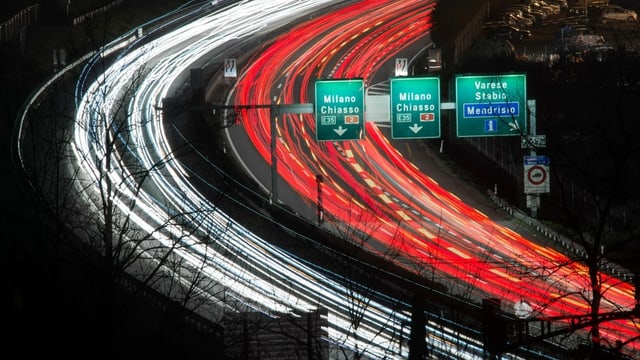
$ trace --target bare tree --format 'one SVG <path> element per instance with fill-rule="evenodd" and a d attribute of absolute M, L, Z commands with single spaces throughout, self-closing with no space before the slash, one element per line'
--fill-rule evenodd
<path fill-rule="evenodd" d="M 605 352 L 625 351 L 622 345 L 637 341 L 637 333 L 620 334 L 620 339 L 604 338 L 600 329 L 609 329 L 609 322 L 637 318 L 636 309 L 603 307 L 604 303 L 611 305 L 609 294 L 615 293 L 617 289 L 628 286 L 638 268 L 632 259 L 640 233 L 637 183 L 640 176 L 636 165 L 640 156 L 640 149 L 635 141 L 640 132 L 633 104 L 638 94 L 638 56 L 623 46 L 611 52 L 587 54 L 580 57 L 562 56 L 558 62 L 548 65 L 518 63 L 514 67 L 528 73 L 537 103 L 538 132 L 548 136 L 548 148 L 536 151 L 548 154 L 551 160 L 551 192 L 541 196 L 543 203 L 539 226 L 554 234 L 558 233 L 561 241 L 547 243 L 566 253 L 568 258 L 551 266 L 538 267 L 534 265 L 528 269 L 542 278 L 556 276 L 560 272 L 569 269 L 582 277 L 577 290 L 556 291 L 557 295 L 549 298 L 547 304 L 540 304 L 539 312 L 567 297 L 578 296 L 589 310 L 583 314 L 561 316 L 550 319 L 558 328 L 545 336 L 562 336 L 576 338 L 578 330 L 587 329 L 589 336 L 589 350 L 591 358 L 597 358 Z"/>
<path fill-rule="evenodd" d="M 635 274 L 639 270 L 625 254 L 633 250 L 640 235 L 640 214 L 638 205 L 640 197 L 636 184 L 640 178 L 637 163 L 640 158 L 640 151 L 636 139 L 640 134 L 640 128 L 633 104 L 638 94 L 637 84 L 640 79 L 637 69 L 638 57 L 622 50 L 610 55 L 606 62 L 600 62 L 590 59 L 580 64 L 567 64 L 565 72 L 575 72 L 576 80 L 564 88 L 567 94 L 576 94 L 565 98 L 579 107 L 568 104 L 559 111 L 563 125 L 568 127 L 570 131 L 549 131 L 552 139 L 558 146 L 553 148 L 554 171 L 557 175 L 553 184 L 558 187 L 557 195 L 549 200 L 557 202 L 562 212 L 557 216 L 566 227 L 567 235 L 584 250 L 573 259 L 585 263 L 589 269 L 588 282 L 591 286 L 585 299 L 590 305 L 590 328 L 594 357 L 599 352 L 603 341 L 600 335 L 601 304 L 607 297 L 607 293 L 619 284 L 612 282 L 604 282 L 602 274 L 616 269 L 608 266 L 609 261 L 618 262 Z"/>
<path fill-rule="evenodd" d="M 186 210 L 168 202 L 159 204 L 169 215 L 151 222 L 141 210 L 145 204 L 141 200 L 154 175 L 164 170 L 173 154 L 168 154 L 147 166 L 129 152 L 134 147 L 133 132 L 143 125 L 128 122 L 132 115 L 128 105 L 147 69 L 139 69 L 120 91 L 119 98 L 109 106 L 99 105 L 89 108 L 93 122 L 84 122 L 76 117 L 76 95 L 73 80 L 81 74 L 71 68 L 49 84 L 45 91 L 30 100 L 20 132 L 20 159 L 26 181 L 30 184 L 36 213 L 42 218 L 40 234 L 45 271 L 42 282 L 51 304 L 51 324 L 69 323 L 56 339 L 64 339 L 63 333 L 73 329 L 68 335 L 74 340 L 70 352 L 108 358 L 148 353 L 149 344 L 156 342 L 163 344 L 157 350 L 174 351 L 180 346 L 161 340 L 175 336 L 171 327 L 177 325 L 184 329 L 194 329 L 200 326 L 215 328 L 209 321 L 218 314 L 209 312 L 222 290 L 216 282 L 203 274 L 210 257 L 220 256 L 215 244 L 217 237 L 224 236 L 225 229 L 204 228 L 202 219 L 217 210 L 212 206 Z M 99 102 L 106 100 L 113 86 L 100 78 L 100 73 L 109 67 L 107 55 L 100 52 L 89 76 L 99 80 L 94 96 Z M 193 235 L 210 240 L 201 244 L 204 254 L 199 263 L 187 262 L 178 254 L 191 248 Z M 94 153 L 84 152 L 75 145 L 75 136 L 82 131 L 88 132 Z M 148 327 L 154 329 L 141 336 L 132 329 Z M 102 42 L 107 43 L 106 34 L 99 34 Z M 209 320 L 199 316 L 198 312 L 210 315 Z M 175 310 L 174 303 L 187 310 Z M 157 313 L 166 315 L 165 319 L 157 317 Z M 193 338 L 207 338 L 200 333 Z"/>

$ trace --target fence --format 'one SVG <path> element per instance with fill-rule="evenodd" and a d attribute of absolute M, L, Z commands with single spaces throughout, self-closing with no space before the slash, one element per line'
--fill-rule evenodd
<path fill-rule="evenodd" d="M 72 24 L 75 26 L 80 24 L 86 21 L 94 18 L 107 12 L 111 9 L 122 4 L 126 0 L 116 0 L 108 4 L 85 13 L 79 16 L 73 18 Z"/>
<path fill-rule="evenodd" d="M 10 41 L 23 31 L 30 24 L 38 22 L 40 9 L 39 4 L 34 4 L 18 12 L 8 20 L 0 25 L 0 43 L 5 43 Z"/>

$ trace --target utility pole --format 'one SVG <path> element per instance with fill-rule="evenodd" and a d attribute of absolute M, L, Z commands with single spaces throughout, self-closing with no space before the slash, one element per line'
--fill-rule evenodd
<path fill-rule="evenodd" d="M 271 169 L 271 192 L 269 198 L 270 205 L 271 204 L 278 201 L 277 186 L 277 158 L 276 154 L 277 144 L 277 120 L 280 115 L 285 114 L 297 114 L 314 113 L 314 105 L 311 103 L 298 103 L 296 104 L 248 104 L 226 105 L 213 105 L 213 109 L 269 109 L 270 115 L 270 134 L 271 138 L 270 145 Z"/>
<path fill-rule="evenodd" d="M 530 111 L 529 120 L 529 133 L 531 136 L 535 136 L 537 131 L 536 120 L 536 100 L 528 100 L 527 104 Z M 526 203 L 530 205 L 531 213 L 531 217 L 537 218 L 537 213 L 540 206 L 540 199 L 539 194 L 527 194 L 528 201 Z M 535 147 L 531 147 L 530 152 L 530 156 L 536 156 L 536 151 Z"/>
<path fill-rule="evenodd" d="M 316 176 L 317 190 L 317 214 L 318 224 L 322 224 L 324 219 L 324 212 L 322 196 L 322 191 L 323 177 L 321 174 L 317 174 Z"/>

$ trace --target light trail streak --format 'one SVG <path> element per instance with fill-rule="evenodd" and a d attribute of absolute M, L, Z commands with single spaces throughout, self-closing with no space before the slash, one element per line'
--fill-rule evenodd
<path fill-rule="evenodd" d="M 321 306 L 328 309 L 330 323 L 329 334 L 332 340 L 348 348 L 360 349 L 365 355 L 377 358 L 405 358 L 407 349 L 399 349 L 397 334 L 409 335 L 403 324 L 409 321 L 408 314 L 397 311 L 344 287 L 322 273 L 254 235 L 210 204 L 189 182 L 188 173 L 173 156 L 164 132 L 162 114 L 151 110 L 162 105 L 162 101 L 169 93 L 171 85 L 194 63 L 231 41 L 253 36 L 270 23 L 305 14 L 325 5 L 330 1 L 270 1 L 241 2 L 224 12 L 210 14 L 185 25 L 165 36 L 124 53 L 94 82 L 84 84 L 76 115 L 73 149 L 77 167 L 83 171 L 79 177 L 93 182 L 93 186 L 78 189 L 99 213 L 101 204 L 99 196 L 107 178 L 117 187 L 111 196 L 120 210 L 131 218 L 139 228 L 154 235 L 154 239 L 196 266 L 206 259 L 207 265 L 202 271 L 228 289 L 226 295 L 236 298 L 245 305 L 266 312 L 308 311 Z M 481 352 L 481 344 L 471 339 L 460 345 L 454 336 L 444 333 L 441 337 L 428 339 L 434 347 L 447 346 L 439 351 L 461 358 L 477 358 Z M 186 219 L 199 222 L 202 227 L 218 234 L 215 249 L 171 221 L 170 209 L 178 209 Z M 123 125 L 127 130 L 126 153 L 112 152 L 102 140 L 122 136 L 111 121 L 116 118 L 123 101 L 129 98 L 127 123 Z M 367 303 L 362 324 L 355 330 L 348 314 L 354 295 Z M 136 183 L 134 172 L 140 169 L 151 171 L 144 184 Z M 135 82 L 135 93 L 131 94 L 128 85 Z M 175 240 L 180 239 L 181 247 L 175 248 Z M 126 166 L 134 159 L 134 170 Z M 107 162 L 113 168 L 108 171 Z M 200 214 L 197 218 L 189 214 Z"/>
<path fill-rule="evenodd" d="M 543 307 L 546 316 L 584 314 L 584 309 L 576 308 L 576 303 L 584 304 L 583 293 L 590 288 L 585 266 L 571 261 L 567 256 L 547 248 L 543 254 L 538 246 L 465 204 L 453 194 L 445 190 L 407 161 L 389 144 L 373 122 L 366 123 L 367 138 L 358 142 L 327 142 L 320 144 L 299 138 L 312 137 L 315 121 L 312 116 L 304 116 L 305 122 L 287 121 L 277 130 L 281 141 L 289 146 L 276 149 L 276 157 L 287 165 L 278 168 L 280 176 L 310 202 L 314 199 L 312 174 L 323 174 L 325 181 L 323 188 L 326 212 L 339 221 L 390 247 L 398 247 L 409 256 L 435 268 L 448 279 L 483 279 L 482 290 L 486 295 L 498 297 L 512 304 L 526 297 Z M 428 9 L 406 11 L 400 7 L 420 6 L 425 3 L 408 1 L 365 2 L 307 23 L 283 36 L 253 60 L 236 88 L 236 103 L 276 101 L 286 103 L 310 103 L 306 89 L 311 89 L 313 80 L 321 78 L 364 78 L 366 83 L 385 61 L 389 61 L 398 48 L 415 39 L 416 35 L 428 30 Z M 267 163 L 271 162 L 269 115 L 263 111 L 246 111 L 243 115 L 243 123 L 248 135 Z M 618 291 L 607 293 L 602 311 L 631 310 L 635 304 L 632 286 L 602 273 L 604 287 L 614 283 Z M 625 320 L 601 323 L 602 332 L 612 340 L 637 336 L 637 326 L 628 326 Z M 474 260 L 468 259 L 469 254 L 469 240 L 481 250 L 473 254 Z M 371 23 L 388 24 L 391 31 L 377 30 L 371 27 Z M 393 29 L 393 22 L 407 15 L 407 22 L 398 21 L 403 30 Z M 298 76 L 300 93 L 296 94 L 291 79 Z M 386 39 L 388 44 L 399 44 L 397 48 L 377 46 Z M 540 268 L 543 275 L 539 278 L 528 275 Z M 368 15 L 366 20 L 356 15 L 365 11 Z M 309 48 L 308 55 L 298 49 Z M 372 247 L 371 251 L 387 252 Z"/>
<path fill-rule="evenodd" d="M 122 213 L 129 214 L 138 227 L 156 235 L 155 240 L 171 248 L 178 236 L 185 246 L 174 251 L 195 265 L 206 259 L 208 265 L 204 270 L 209 276 L 230 289 L 234 296 L 249 306 L 267 312 L 306 311 L 321 306 L 329 309 L 331 339 L 348 347 L 366 349 L 366 355 L 382 358 L 405 358 L 407 349 L 399 349 L 393 334 L 408 334 L 401 324 L 408 322 L 408 314 L 395 312 L 384 304 L 370 301 L 362 327 L 354 335 L 347 313 L 353 291 L 335 282 L 316 269 L 259 239 L 213 206 L 190 184 L 187 171 L 174 159 L 162 126 L 162 115 L 153 111 L 169 93 L 171 84 L 194 63 L 231 41 L 249 37 L 275 22 L 303 15 L 331 1 L 258 1 L 241 2 L 224 12 L 208 14 L 150 43 L 129 49 L 94 82 L 80 84 L 73 148 L 78 167 L 83 169 L 78 182 L 93 181 L 93 187 L 79 186 L 79 190 L 96 211 L 100 211 L 100 183 L 105 175 L 119 187 L 111 195 Z M 338 76 L 353 76 L 361 71 L 360 76 L 369 78 L 388 54 L 376 56 L 366 53 L 374 44 L 361 44 L 344 62 L 336 63 L 333 56 L 362 36 L 374 43 L 388 35 L 382 33 L 369 36 L 375 29 L 370 24 L 355 27 L 360 35 L 346 35 L 332 42 L 319 43 L 312 47 L 315 57 L 290 63 L 287 73 L 302 77 L 295 80 L 308 84 L 318 73 L 327 71 Z M 131 115 L 127 119 L 131 137 L 127 157 L 133 156 L 141 168 L 151 171 L 148 181 L 140 186 L 118 152 L 109 161 L 115 167 L 106 173 L 105 162 L 107 151 L 102 142 L 110 131 L 114 137 L 119 135 L 107 121 L 118 112 L 131 80 L 140 81 L 126 108 Z M 436 350 L 460 358 L 480 358 L 481 344 L 470 338 L 462 345 L 452 331 L 436 332 L 437 326 L 427 340 Z M 422 233 L 439 234 L 441 224 L 416 234 L 392 220 L 400 213 L 396 210 L 385 214 L 383 210 L 370 219 L 382 224 L 389 237 L 397 233 L 423 247 L 422 254 L 443 252 L 442 246 L 424 243 Z M 220 252 L 216 253 L 194 234 L 185 236 L 184 228 L 170 222 L 169 208 L 182 210 L 187 218 L 192 213 L 207 214 L 196 219 L 205 228 L 222 235 L 216 239 Z M 314 159 L 315 166 L 299 173 L 309 177 L 318 172 L 329 175 L 342 170 L 342 165 L 347 163 L 340 151 L 333 151 Z M 425 209 L 452 207 L 451 214 L 458 216 L 470 210 L 445 191 L 434 198 L 429 190 L 420 192 Z M 325 191 L 343 209 L 335 209 L 335 214 L 346 219 L 359 216 L 362 210 L 348 206 L 353 200 L 341 194 L 345 191 L 336 183 Z M 415 21 L 423 26 L 412 26 L 388 36 L 398 42 L 386 41 L 392 52 L 429 27 L 427 21 Z M 302 142 L 288 142 L 289 151 L 279 150 L 280 159 L 287 157 L 296 164 L 292 169 L 310 163 L 298 157 L 301 147 L 316 146 L 306 139 Z M 372 171 L 367 183 L 386 190 L 391 183 Z M 288 139 L 313 132 L 305 128 L 293 129 L 288 125 L 281 136 Z M 256 86 L 257 99 L 271 100 L 270 88 Z M 372 167 L 361 164 L 363 153 L 350 146 L 347 150 L 359 154 L 355 162 L 368 172 Z M 378 201 L 361 190 L 358 195 L 372 205 Z M 257 122 L 256 130 L 269 134 L 268 124 Z M 303 185 L 308 179 L 280 174 Z M 329 33 L 333 24 L 331 18 L 322 18 Z M 302 126 L 311 126 L 312 118 L 301 117 Z M 111 46 L 123 48 L 131 43 L 130 39 Z M 366 153 L 377 158 L 382 155 L 367 147 Z M 308 197 L 316 192 L 300 188 L 300 192 Z M 384 1 L 366 2 L 384 8 Z M 448 231 L 466 233 L 452 225 Z M 454 271 L 456 264 L 447 270 L 444 262 L 441 271 Z M 268 114 L 262 111 L 255 113 L 268 120 Z M 459 251 L 450 251 L 449 257 L 460 256 Z M 368 124 L 368 131 L 374 135 L 377 130 Z M 380 18 L 375 26 L 391 20 Z M 413 179 L 425 179 L 424 175 L 418 173 Z M 414 212 L 403 212 L 404 216 L 414 217 Z M 407 163 L 400 157 L 396 166 Z M 307 95 L 302 89 L 299 98 L 304 99 Z M 243 81 L 254 79 L 245 73 Z M 285 86 L 283 91 L 293 91 L 291 86 Z M 403 199 L 399 194 L 393 194 L 393 199 Z M 371 64 L 366 63 L 372 58 L 377 59 Z M 304 31 L 297 34 L 302 40 Z M 415 2 L 406 1 L 408 7 Z"/>

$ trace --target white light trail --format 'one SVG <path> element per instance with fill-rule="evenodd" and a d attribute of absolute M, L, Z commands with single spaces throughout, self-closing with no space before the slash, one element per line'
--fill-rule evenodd
<path fill-rule="evenodd" d="M 222 11 L 213 12 L 171 31 L 154 41 L 129 49 L 82 91 L 75 118 L 72 149 L 77 167 L 83 171 L 78 176 L 78 190 L 89 205 L 97 212 L 101 211 L 100 190 L 106 175 L 115 188 L 111 197 L 121 212 L 128 215 L 138 228 L 154 235 L 154 240 L 172 249 L 178 237 L 183 246 L 175 249 L 174 253 L 197 267 L 204 259 L 207 265 L 202 271 L 227 289 L 232 296 L 261 311 L 270 312 L 309 311 L 323 306 L 329 313 L 329 336 L 333 341 L 349 348 L 358 349 L 373 358 L 406 358 L 408 349 L 399 347 L 397 336 L 401 334 L 406 341 L 409 329 L 404 325 L 410 321 L 410 316 L 361 295 L 354 297 L 369 302 L 361 326 L 354 329 L 348 313 L 354 299 L 353 289 L 347 288 L 310 266 L 253 234 L 218 209 L 199 193 L 188 180 L 187 172 L 173 156 L 164 132 L 162 115 L 154 111 L 170 93 L 171 86 L 194 64 L 202 61 L 216 50 L 232 42 L 251 37 L 270 25 L 308 14 L 334 1 L 256 0 L 241 2 Z M 482 359 L 481 344 L 471 339 L 461 344 L 454 332 L 439 325 L 431 325 L 429 334 L 440 334 L 426 338 L 430 345 L 460 358 Z M 209 229 L 217 235 L 215 250 L 208 246 L 207 241 L 187 232 L 174 222 L 168 208 L 179 209 L 186 219 L 198 222 L 203 229 Z M 112 128 L 112 121 L 123 112 L 129 113 L 126 119 L 128 154 L 107 151 L 104 139 L 123 135 Z M 126 167 L 132 156 L 141 168 L 151 172 L 143 185 L 135 182 L 134 170 Z M 110 45 L 100 56 L 104 57 L 131 44 L 131 37 Z M 131 84 L 135 84 L 135 93 L 128 94 Z M 84 181 L 93 181 L 93 186 L 85 186 Z M 111 164 L 111 170 L 107 172 L 106 160 Z M 106 159 L 108 153 L 113 157 Z"/>

